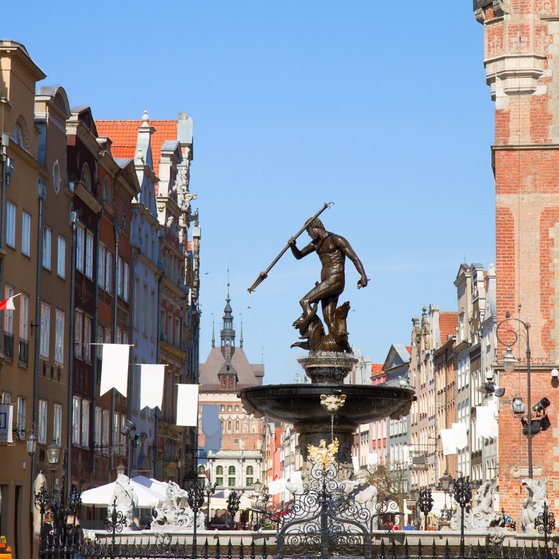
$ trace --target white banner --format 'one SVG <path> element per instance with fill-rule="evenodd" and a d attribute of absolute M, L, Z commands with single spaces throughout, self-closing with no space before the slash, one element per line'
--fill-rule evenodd
<path fill-rule="evenodd" d="M 146 407 L 162 409 L 165 364 L 140 364 L 141 377 L 140 390 L 140 410 Z"/>
<path fill-rule="evenodd" d="M 125 397 L 127 397 L 128 374 L 130 344 L 102 344 L 102 361 L 100 397 L 114 387 L 119 392 Z"/>
<path fill-rule="evenodd" d="M 197 426 L 198 410 L 198 403 L 199 385 L 195 384 L 177 384 L 177 415 L 176 424 L 182 426 Z"/>

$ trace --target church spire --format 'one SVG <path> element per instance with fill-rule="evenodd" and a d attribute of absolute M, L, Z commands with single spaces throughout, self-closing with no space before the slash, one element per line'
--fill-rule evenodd
<path fill-rule="evenodd" d="M 230 295 L 229 290 L 230 286 L 228 280 L 227 287 L 227 291 L 226 304 L 224 309 L 223 322 L 221 333 L 221 348 L 226 358 L 230 358 L 234 352 L 235 342 L 235 331 L 233 327 L 233 321 L 232 308 L 230 304 Z"/>

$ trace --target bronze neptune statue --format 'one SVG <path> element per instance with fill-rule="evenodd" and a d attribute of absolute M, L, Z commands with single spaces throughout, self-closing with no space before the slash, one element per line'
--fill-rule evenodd
<path fill-rule="evenodd" d="M 288 241 L 286 246 L 267 269 L 259 277 L 249 291 L 253 291 L 289 247 L 296 259 L 300 259 L 314 252 L 319 256 L 322 266 L 320 281 L 300 300 L 302 314 L 292 325 L 299 330 L 301 341 L 294 343 L 291 347 L 299 347 L 313 351 L 341 352 L 352 353 L 348 341 L 348 336 L 346 320 L 350 306 L 348 301 L 338 307 L 338 300 L 345 287 L 345 257 L 351 260 L 360 276 L 357 284 L 358 288 L 364 287 L 369 283 L 362 263 L 348 241 L 340 235 L 327 231 L 318 216 L 329 206 L 325 203 L 320 211 L 308 220 L 300 231 Z M 296 239 L 305 230 L 311 238 L 311 242 L 301 249 L 296 246 Z M 327 332 L 317 313 L 319 302 Z"/>

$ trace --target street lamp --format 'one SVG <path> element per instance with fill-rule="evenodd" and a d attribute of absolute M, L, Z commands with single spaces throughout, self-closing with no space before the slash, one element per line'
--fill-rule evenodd
<path fill-rule="evenodd" d="M 450 510 L 447 507 L 447 493 L 451 493 L 454 488 L 454 480 L 452 476 L 446 471 L 441 477 L 439 481 L 440 482 L 440 486 L 445 495 L 445 503 L 443 511 L 441 515 L 442 520 L 448 521 L 451 517 L 452 513 L 452 506 Z"/>
<path fill-rule="evenodd" d="M 464 537 L 464 508 L 471 500 L 471 488 L 469 482 L 461 475 L 455 482 L 454 487 L 454 499 L 461 506 L 460 545 L 460 555 L 461 559 L 464 559 L 465 544 Z"/>
<path fill-rule="evenodd" d="M 433 500 L 431 488 L 420 488 L 419 493 L 418 507 L 425 517 L 425 523 L 424 527 L 426 531 L 428 527 L 428 516 L 432 509 L 433 508 L 434 500 Z"/>
<path fill-rule="evenodd" d="M 46 451 L 48 464 L 51 466 L 51 480 L 52 486 L 51 491 L 54 492 L 54 485 L 56 466 L 58 465 L 60 458 L 61 448 L 54 439 L 47 447 Z"/>
<path fill-rule="evenodd" d="M 497 339 L 501 344 L 506 346 L 506 350 L 503 358 L 503 367 L 505 372 L 513 372 L 516 361 L 512 352 L 512 348 L 516 343 L 521 335 L 516 331 L 508 328 L 507 332 L 514 337 L 511 341 L 504 342 L 499 336 L 499 330 L 502 325 L 514 321 L 521 325 L 524 329 L 526 341 L 526 365 L 527 387 L 527 410 L 528 410 L 524 432 L 527 432 L 528 444 L 528 478 L 533 479 L 532 435 L 533 433 L 532 426 L 531 403 L 531 352 L 529 334 L 530 328 L 530 324 L 518 318 L 513 317 L 507 312 L 504 319 L 498 323 L 496 330 L 496 335 Z M 513 409 L 514 413 L 521 413 L 520 402 L 516 398 L 513 402 Z"/>

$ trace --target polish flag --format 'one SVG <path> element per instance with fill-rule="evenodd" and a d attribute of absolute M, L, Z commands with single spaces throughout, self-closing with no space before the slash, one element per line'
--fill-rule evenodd
<path fill-rule="evenodd" d="M 13 301 L 15 297 L 20 294 L 18 294 L 3 300 L 1 301 L 0 302 L 0 310 L 15 310 L 14 302 Z"/>

